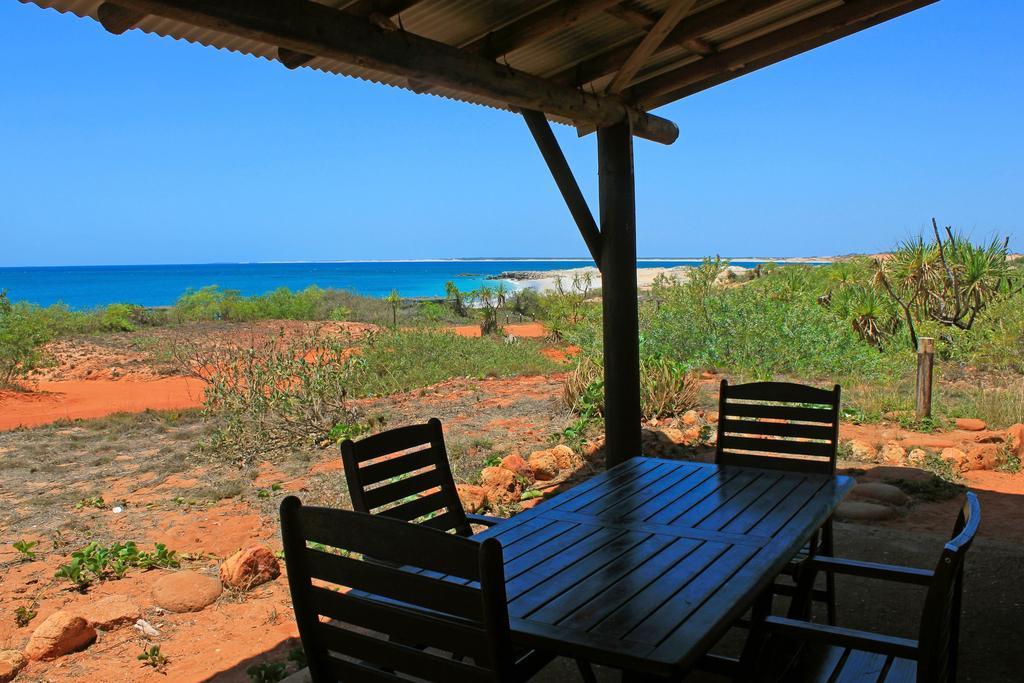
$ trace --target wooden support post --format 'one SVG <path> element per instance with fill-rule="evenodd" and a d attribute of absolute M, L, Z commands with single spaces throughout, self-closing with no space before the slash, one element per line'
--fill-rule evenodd
<path fill-rule="evenodd" d="M 598 129 L 600 224 L 602 239 L 601 260 L 605 391 L 606 465 L 611 467 L 641 453 L 641 429 L 638 309 L 637 293 L 636 230 L 632 135 L 629 119 L 625 119 L 616 124 Z"/>
<path fill-rule="evenodd" d="M 933 363 L 934 355 L 934 338 L 921 337 L 918 341 L 918 359 L 916 393 L 916 418 L 921 419 L 931 416 L 932 396 Z"/>

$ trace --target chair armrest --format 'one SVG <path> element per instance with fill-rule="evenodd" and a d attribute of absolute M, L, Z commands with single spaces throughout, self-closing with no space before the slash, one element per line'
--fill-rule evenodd
<path fill-rule="evenodd" d="M 495 525 L 504 520 L 503 518 L 476 514 L 467 513 L 466 516 L 468 520 L 471 524 L 476 524 L 490 527 Z"/>
<path fill-rule="evenodd" d="M 783 617 L 769 616 L 762 623 L 769 632 L 809 641 L 813 641 L 911 659 L 918 658 L 919 645 L 917 640 L 882 635 L 859 630 L 802 621 Z"/>
<path fill-rule="evenodd" d="M 825 571 L 862 577 L 928 586 L 932 581 L 935 572 L 929 570 L 824 556 L 810 556 L 802 564 L 808 569 L 819 571 Z"/>

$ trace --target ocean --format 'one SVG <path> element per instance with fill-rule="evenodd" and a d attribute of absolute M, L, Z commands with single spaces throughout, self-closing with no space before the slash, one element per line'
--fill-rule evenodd
<path fill-rule="evenodd" d="M 32 267 L 0 267 L 0 290 L 6 289 L 11 301 L 26 301 L 43 306 L 61 302 L 76 310 L 85 310 L 113 303 L 128 303 L 151 307 L 172 305 L 186 290 L 212 285 L 239 291 L 244 295 L 258 295 L 282 287 L 298 290 L 314 285 L 324 288 L 346 289 L 368 296 L 385 297 L 395 288 L 404 297 L 444 297 L 446 281 L 453 281 L 462 290 L 476 289 L 489 282 L 486 278 L 509 271 L 544 271 L 593 266 L 593 261 L 585 259 L 452 259 L 446 260 L 280 263 L 236 263 L 212 264 Z M 666 267 L 700 264 L 699 260 L 671 259 L 642 259 L 640 267 Z M 736 260 L 733 265 L 752 267 L 760 261 Z"/>

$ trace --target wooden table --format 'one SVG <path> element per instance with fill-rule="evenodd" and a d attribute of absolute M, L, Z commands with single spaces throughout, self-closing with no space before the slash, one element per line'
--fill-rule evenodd
<path fill-rule="evenodd" d="M 503 542 L 511 626 L 516 643 L 615 667 L 667 676 L 681 675 L 723 635 L 831 514 L 853 483 L 849 477 L 799 474 L 636 457 L 476 536 L 495 536 Z"/>

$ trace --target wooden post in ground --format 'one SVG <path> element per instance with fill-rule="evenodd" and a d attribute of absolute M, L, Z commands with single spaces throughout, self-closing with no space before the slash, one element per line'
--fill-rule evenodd
<path fill-rule="evenodd" d="M 631 125 L 627 118 L 619 123 L 597 129 L 598 155 L 601 249 L 599 265 L 602 277 L 603 334 L 605 388 L 606 464 L 611 467 L 641 453 L 639 342 L 637 288 L 635 195 Z"/>
<path fill-rule="evenodd" d="M 916 416 L 918 420 L 931 416 L 934 349 L 934 338 L 923 337 L 918 339 L 918 358 L 916 392 Z"/>

